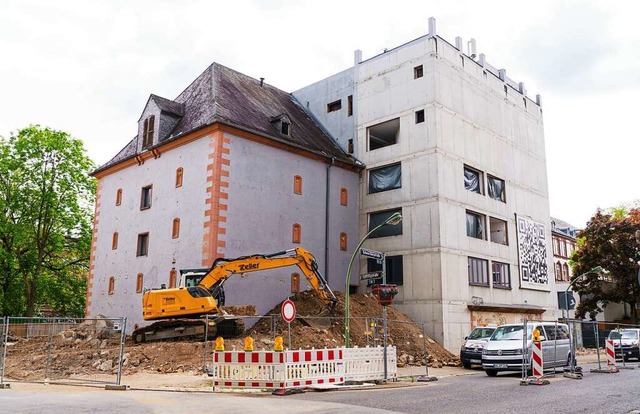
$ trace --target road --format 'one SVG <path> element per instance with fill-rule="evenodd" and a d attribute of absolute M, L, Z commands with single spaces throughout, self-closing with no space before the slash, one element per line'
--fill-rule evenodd
<path fill-rule="evenodd" d="M 405 383 L 401 388 L 391 384 L 373 389 L 358 389 L 346 391 L 311 392 L 281 397 L 266 395 L 244 395 L 206 392 L 106 391 L 100 389 L 81 387 L 44 386 L 40 384 L 13 384 L 11 389 L 0 390 L 0 412 L 49 414 L 47 413 L 77 413 L 144 414 L 148 413 L 213 412 L 226 414 L 269 413 L 390 413 L 459 413 L 463 412 L 486 413 L 629 413 L 640 409 L 640 369 L 622 370 L 616 374 L 599 374 L 587 372 L 592 366 L 586 366 L 583 380 L 570 380 L 560 376 L 550 379 L 551 384 L 546 386 L 520 386 L 520 375 L 502 374 L 495 378 L 489 378 L 480 370 L 475 370 L 471 375 L 451 376 L 429 383 Z"/>

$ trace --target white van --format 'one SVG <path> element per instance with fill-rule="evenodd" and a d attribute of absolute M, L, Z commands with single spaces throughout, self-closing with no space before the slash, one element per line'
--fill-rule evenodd
<path fill-rule="evenodd" d="M 526 341 L 523 341 L 524 324 L 512 324 L 499 326 L 494 332 L 484 347 L 482 357 L 482 366 L 488 376 L 496 376 L 499 371 L 522 371 L 523 351 L 529 355 L 528 361 L 531 361 L 532 345 L 532 332 L 537 329 L 540 333 L 543 358 L 543 369 L 566 366 L 570 364 L 571 360 L 569 329 L 566 324 L 533 321 L 527 324 Z M 531 370 L 531 364 L 526 368 Z"/>

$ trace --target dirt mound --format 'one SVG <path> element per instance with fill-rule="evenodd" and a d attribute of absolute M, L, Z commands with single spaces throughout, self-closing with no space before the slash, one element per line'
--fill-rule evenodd
<path fill-rule="evenodd" d="M 120 331 L 108 321 L 92 320 L 77 324 L 60 325 L 54 333 L 27 339 L 18 331 L 12 336 L 18 338 L 16 342 L 8 345 L 5 373 L 8 379 L 37 380 L 86 376 L 102 377 L 116 374 L 120 355 Z M 324 306 L 312 291 L 297 293 L 292 299 L 296 306 L 298 316 L 291 324 L 291 346 L 289 342 L 288 325 L 279 318 L 263 317 L 244 334 L 254 339 L 254 349 L 272 349 L 274 337 L 279 335 L 284 338 L 285 346 L 292 349 L 329 348 L 344 346 L 344 295 L 337 293 L 338 302 L 329 317 L 318 317 Z M 141 372 L 164 373 L 202 373 L 205 366 L 210 362 L 213 343 L 184 341 L 135 344 L 127 337 L 122 358 L 124 375 Z M 427 361 L 430 366 L 459 365 L 459 359 L 430 338 L 423 335 L 422 328 L 391 305 L 388 309 L 388 344 L 397 346 L 398 365 L 424 365 Z M 382 308 L 371 294 L 356 294 L 350 296 L 350 336 L 351 346 L 382 345 Z M 225 310 L 236 315 L 255 315 L 255 306 L 226 306 Z M 242 350 L 244 346 L 244 337 L 225 341 L 225 348 Z M 281 303 L 270 311 L 267 316 L 280 315 Z"/>

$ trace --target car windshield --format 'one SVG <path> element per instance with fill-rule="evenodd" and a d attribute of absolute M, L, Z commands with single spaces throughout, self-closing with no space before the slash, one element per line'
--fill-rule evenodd
<path fill-rule="evenodd" d="M 490 339 L 491 341 L 506 340 L 523 340 L 523 335 L 524 327 L 521 325 L 513 325 L 511 326 L 502 326 L 497 328 L 493 334 Z M 532 326 L 528 324 L 527 329 L 527 336 L 530 337 L 532 332 Z"/>
<path fill-rule="evenodd" d="M 492 335 L 495 329 L 496 328 L 484 327 L 479 327 L 475 329 L 468 335 L 467 339 L 473 340 L 477 340 L 481 339 L 488 338 Z"/>
<path fill-rule="evenodd" d="M 638 332 L 635 330 L 626 330 L 622 329 L 624 330 L 617 330 L 611 331 L 609 335 L 609 339 L 617 340 L 618 339 L 638 339 Z"/>

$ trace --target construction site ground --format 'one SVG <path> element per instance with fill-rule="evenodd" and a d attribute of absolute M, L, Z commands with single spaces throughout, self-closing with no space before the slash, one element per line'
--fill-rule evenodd
<path fill-rule="evenodd" d="M 5 380 L 40 381 L 47 375 L 49 379 L 94 377 L 101 374 L 113 376 L 117 374 L 120 346 L 120 333 L 105 334 L 108 330 L 96 328 L 95 321 L 85 321 L 56 334 L 54 338 L 42 337 L 28 339 L 13 337 L 8 346 L 5 370 Z M 190 340 L 135 344 L 127 336 L 122 359 L 122 383 L 139 388 L 210 388 L 206 367 L 211 360 L 213 341 L 206 342 Z M 431 338 L 423 336 L 423 327 L 390 305 L 388 311 L 388 344 L 396 346 L 398 365 L 400 371 L 411 368 L 422 375 L 426 373 L 426 364 L 434 371 L 460 366 L 458 357 L 445 349 Z M 291 349 L 315 349 L 340 347 L 344 345 L 344 296 L 338 292 L 338 302 L 330 317 L 317 318 L 323 307 L 312 291 L 297 293 L 292 299 L 296 306 L 298 316 L 290 325 Z M 381 318 L 382 308 L 371 294 L 350 295 L 350 345 L 363 347 L 381 338 L 382 326 L 380 319 L 377 326 L 371 326 L 371 318 Z M 274 342 L 272 321 L 277 319 L 276 334 L 283 337 L 288 348 L 289 326 L 279 318 L 272 318 L 267 315 L 280 315 L 280 304 L 246 331 L 243 337 L 225 340 L 225 349 L 244 350 L 244 337 L 251 336 L 254 341 L 254 349 L 272 349 Z M 238 315 L 256 316 L 253 306 L 227 307 L 226 310 Z"/>

